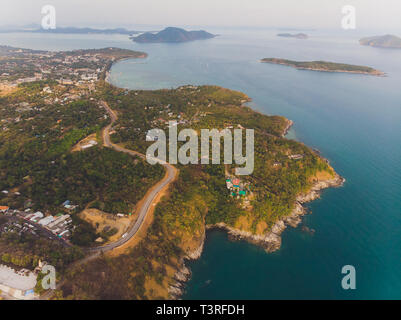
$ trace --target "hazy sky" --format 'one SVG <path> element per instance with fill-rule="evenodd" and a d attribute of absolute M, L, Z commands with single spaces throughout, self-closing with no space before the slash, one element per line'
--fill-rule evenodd
<path fill-rule="evenodd" d="M 357 12 L 357 28 L 383 29 L 388 31 L 401 29 L 401 0 L 235 0 L 71 0 L 1 0 L 0 25 L 21 25 L 33 23 L 40 24 L 42 18 L 41 7 L 46 4 L 54 5 L 57 13 L 57 24 L 61 26 L 133 26 L 138 25 L 191 26 L 242 26 L 275 27 L 321 28 L 340 28 L 342 16 L 341 9 L 344 5 L 355 5 Z"/>

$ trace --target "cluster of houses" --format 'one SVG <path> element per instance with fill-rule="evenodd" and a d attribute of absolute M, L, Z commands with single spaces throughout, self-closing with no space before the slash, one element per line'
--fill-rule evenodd
<path fill-rule="evenodd" d="M 245 197 L 250 193 L 250 186 L 248 182 L 243 182 L 238 178 L 227 177 L 226 182 L 227 189 L 228 189 L 232 197 L 238 197 L 236 198 Z"/>
<path fill-rule="evenodd" d="M 65 105 L 80 98 L 95 89 L 95 83 L 100 79 L 100 74 L 104 72 L 108 63 L 112 60 L 106 55 L 94 53 L 83 54 L 71 52 L 58 53 L 56 52 L 39 52 L 22 49 L 6 48 L 2 47 L 0 50 L 5 55 L 1 62 L 2 72 L 0 72 L 0 87 L 11 88 L 16 88 L 19 84 L 51 79 L 56 80 L 59 84 L 56 88 L 63 89 L 67 89 L 68 92 L 60 96 L 49 86 L 42 89 L 43 101 L 46 105 L 51 105 L 56 104 Z M 40 111 L 43 109 L 25 102 L 13 105 L 17 112 L 21 113 L 33 110 Z M 16 117 L 4 118 L 0 120 L 0 130 L 9 131 L 9 124 L 22 121 L 20 115 Z M 14 57 L 18 57 L 18 64 Z M 28 117 L 27 121 L 34 119 Z M 75 92 L 70 92 L 72 88 Z"/>
<path fill-rule="evenodd" d="M 0 229 L 0 234 L 3 233 L 7 233 L 12 232 L 16 233 L 20 235 L 25 234 L 30 234 L 36 237 L 39 237 L 39 230 L 34 226 L 28 222 L 22 223 L 18 221 L 14 220 L 11 220 L 1 226 Z"/>
<path fill-rule="evenodd" d="M 25 212 L 19 212 L 19 216 L 23 218 L 24 220 L 36 223 L 38 225 L 48 230 L 58 237 L 64 240 L 68 240 L 71 235 L 72 220 L 70 215 L 61 213 L 54 216 L 50 215 L 46 216 L 40 211 L 31 214 L 28 208 Z M 75 209 L 77 207 L 71 204 L 69 200 L 68 200 L 63 203 L 64 208 L 71 210 Z"/>
<path fill-rule="evenodd" d="M 58 91 L 55 90 L 55 92 L 49 87 L 45 87 L 42 92 L 43 103 L 47 106 L 57 104 L 63 105 L 67 105 L 72 102 L 80 99 L 86 95 L 91 89 L 81 86 L 73 91 L 67 88 L 69 91 L 62 94 Z M 6 117 L 0 120 L 0 130 L 5 131 L 9 131 L 10 124 L 17 123 L 23 120 L 28 121 L 35 119 L 35 117 L 26 117 L 25 113 L 32 111 L 41 112 L 47 108 L 42 105 L 34 104 L 26 102 L 18 102 L 20 103 L 10 104 L 9 107 L 15 110 L 19 114 Z M 63 86 L 58 86 L 58 90 L 67 89 Z M 1 87 L 1 81 L 0 84 Z"/>
<path fill-rule="evenodd" d="M 160 117 L 154 119 L 151 123 L 154 128 L 158 126 L 163 125 L 169 126 L 171 121 L 175 121 L 174 126 L 181 125 L 188 125 L 199 122 L 201 117 L 206 117 L 208 113 L 202 112 L 198 112 L 190 119 L 185 119 L 185 113 L 181 112 L 179 114 L 175 114 L 171 109 L 171 104 L 166 105 L 158 107 L 150 106 L 145 106 L 144 109 L 147 110 L 152 110 L 156 108 L 162 108 L 159 111 Z M 194 106 L 194 104 L 190 102 L 187 104 Z"/>
<path fill-rule="evenodd" d="M 185 114 L 181 112 L 181 113 L 177 115 L 172 112 L 171 109 L 171 104 L 167 104 L 169 105 L 161 106 L 162 110 L 159 111 L 160 117 L 156 119 L 155 119 L 150 123 L 154 126 L 158 126 L 162 124 L 169 126 L 169 121 L 176 121 L 176 125 L 181 124 L 185 125 L 190 123 L 190 121 L 184 119 Z M 159 107 L 145 106 L 144 109 L 147 110 L 152 110 L 153 108 L 157 108 Z"/>
<path fill-rule="evenodd" d="M 7 206 L 0 206 L 0 214 L 3 214 L 11 216 L 17 216 L 27 221 L 21 225 L 16 221 L 14 221 L 9 225 L 4 227 L 8 230 L 0 230 L 0 231 L 15 230 L 21 233 L 29 232 L 33 235 L 37 235 L 38 228 L 42 228 L 51 232 L 60 239 L 66 240 L 70 239 L 72 227 L 72 220 L 70 215 L 61 213 L 54 216 L 51 215 L 47 216 L 39 211 L 33 213 L 29 208 L 24 211 L 14 210 L 11 209 Z M 62 205 L 65 209 L 71 211 L 78 207 L 72 204 L 70 200 L 66 200 Z M 10 193 L 5 190 L 1 193 Z M 27 202 L 26 207 L 32 204 Z"/>
<path fill-rule="evenodd" d="M 3 233 L 14 232 L 19 234 L 20 235 L 28 233 L 34 236 L 39 236 L 39 232 L 38 228 L 37 228 L 28 221 L 24 222 L 21 223 L 21 221 L 16 219 L 10 219 L 4 224 L 0 227 L 0 234 Z M 12 210 L 7 206 L 0 206 L 0 213 L 9 216 L 13 216 L 17 214 L 21 217 L 21 213 L 17 210 Z"/>
<path fill-rule="evenodd" d="M 3 59 L 2 68 L 4 72 L 0 74 L 0 80 L 9 80 L 9 76 L 20 76 L 15 80 L 8 81 L 8 85 L 15 85 L 42 80 L 50 78 L 58 78 L 59 83 L 64 84 L 78 84 L 93 83 L 99 79 L 99 74 L 104 71 L 107 64 L 111 59 L 98 53 L 77 54 L 73 52 L 66 52 L 62 53 L 52 52 L 37 52 L 28 50 L 24 50 L 20 52 L 12 48 L 8 48 L 10 58 Z M 20 61 L 17 64 L 13 58 L 18 56 Z M 18 66 L 23 68 L 15 68 Z M 27 74 L 30 76 L 25 76 Z"/>
<path fill-rule="evenodd" d="M 38 211 L 38 212 L 30 214 L 22 215 L 25 220 L 33 222 L 48 230 L 63 240 L 67 240 L 71 235 L 71 230 L 70 232 L 72 221 L 71 216 L 67 214 L 60 214 L 53 216 L 47 216 L 45 217 L 43 213 Z"/>

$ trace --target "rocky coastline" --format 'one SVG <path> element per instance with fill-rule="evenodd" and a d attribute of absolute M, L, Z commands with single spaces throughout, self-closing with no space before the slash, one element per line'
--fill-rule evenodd
<path fill-rule="evenodd" d="M 248 231 L 241 230 L 231 227 L 224 223 L 219 223 L 212 225 L 206 225 L 206 230 L 218 229 L 225 230 L 228 234 L 230 239 L 235 241 L 244 240 L 248 242 L 264 248 L 267 253 L 271 253 L 280 249 L 282 242 L 281 234 L 289 226 L 295 228 L 302 222 L 302 217 L 308 213 L 302 205 L 320 198 L 321 191 L 328 188 L 341 187 L 346 180 L 336 173 L 333 179 L 322 180 L 315 183 L 307 193 L 298 195 L 295 202 L 292 212 L 288 215 L 278 220 L 273 226 L 269 232 L 261 235 L 256 235 Z M 191 277 L 191 272 L 186 265 L 186 261 L 195 260 L 199 259 L 203 250 L 206 233 L 205 231 L 201 240 L 198 248 L 193 251 L 188 253 L 180 262 L 181 267 L 174 275 L 175 283 L 169 287 L 168 291 L 171 299 L 179 299 L 182 295 L 184 291 L 186 283 Z"/>
<path fill-rule="evenodd" d="M 293 125 L 295 123 L 291 120 L 288 120 L 287 118 L 287 125 L 284 130 L 282 136 L 284 138 L 286 136 Z"/>
<path fill-rule="evenodd" d="M 178 270 L 174 275 L 174 284 L 170 285 L 168 289 L 169 297 L 175 300 L 180 299 L 184 291 L 186 283 L 190 280 L 192 274 L 190 270 L 186 265 L 186 261 L 196 260 L 200 258 L 203 251 L 205 241 L 206 237 L 206 231 L 205 229 L 199 241 L 197 248 L 189 252 L 187 252 L 186 256 L 182 258 L 179 264 L 180 266 Z"/>
<path fill-rule="evenodd" d="M 302 222 L 302 217 L 308 213 L 303 206 L 304 203 L 310 202 L 320 197 L 321 191 L 326 188 L 339 187 L 343 185 L 345 181 L 345 179 L 336 174 L 334 178 L 329 180 L 323 180 L 315 183 L 312 187 L 309 192 L 305 194 L 301 194 L 297 196 L 294 208 L 290 214 L 280 219 L 276 222 L 268 233 L 260 235 L 256 235 L 250 232 L 236 229 L 223 223 L 219 223 L 214 225 L 207 225 L 207 230 L 215 228 L 226 230 L 228 233 L 230 238 L 234 240 L 244 240 L 262 247 L 269 253 L 279 250 L 281 246 L 281 235 L 288 226 L 295 228 Z"/>

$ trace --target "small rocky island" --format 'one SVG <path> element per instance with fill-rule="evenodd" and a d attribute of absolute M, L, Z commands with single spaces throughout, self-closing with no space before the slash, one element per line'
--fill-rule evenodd
<path fill-rule="evenodd" d="M 303 33 L 292 34 L 290 33 L 280 33 L 276 35 L 279 37 L 285 37 L 290 38 L 303 39 L 301 40 L 307 39 L 309 38 L 307 34 Z"/>
<path fill-rule="evenodd" d="M 171 27 L 169 27 L 157 33 L 153 33 L 149 32 L 142 34 L 136 37 L 129 38 L 135 42 L 142 43 L 176 43 L 208 39 L 215 38 L 213 37 L 217 36 L 202 30 L 198 31 L 187 31 L 183 29 Z"/>
<path fill-rule="evenodd" d="M 269 63 L 290 66 L 299 69 L 316 71 L 329 72 L 339 72 L 348 73 L 365 74 L 379 76 L 384 76 L 384 73 L 371 67 L 354 65 L 338 63 L 323 61 L 295 61 L 283 59 L 275 58 L 265 58 L 260 61 L 264 63 Z"/>
<path fill-rule="evenodd" d="M 376 47 L 381 48 L 396 48 L 400 49 L 401 47 L 401 38 L 394 35 L 385 35 L 381 36 L 376 36 L 363 38 L 359 41 L 361 45 Z"/>

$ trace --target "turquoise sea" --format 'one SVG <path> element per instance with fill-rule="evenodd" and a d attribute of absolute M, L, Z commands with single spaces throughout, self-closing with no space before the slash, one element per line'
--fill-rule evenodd
<path fill-rule="evenodd" d="M 209 30 L 221 34 L 216 39 L 180 44 L 134 44 L 124 36 L 80 35 L 0 34 L 0 44 L 40 49 L 59 50 L 115 46 L 148 52 L 148 59 L 121 61 L 114 66 L 111 74 L 112 82 L 119 86 L 136 89 L 170 88 L 185 84 L 214 84 L 246 92 L 253 100 L 250 106 L 264 113 L 284 115 L 295 123 L 288 136 L 320 150 L 331 162 L 336 171 L 347 179 L 345 187 L 326 190 L 320 199 L 308 205 L 311 212 L 304 220 L 305 225 L 316 230 L 314 236 L 292 227 L 284 232 L 282 250 L 272 254 L 265 253 L 262 249 L 244 242 L 230 242 L 223 231 L 209 231 L 202 258 L 189 264 L 193 272 L 183 299 L 401 299 L 401 50 L 381 49 L 359 46 L 358 38 L 371 35 L 339 30 L 335 32 L 311 31 L 309 40 L 277 38 L 277 30 L 249 29 Z M 387 73 L 386 77 L 295 70 L 289 67 L 259 63 L 259 58 L 276 57 L 298 60 L 324 60 L 372 66 Z M 343 290 L 341 286 L 341 267 L 352 264 L 356 269 L 356 290 Z"/>

